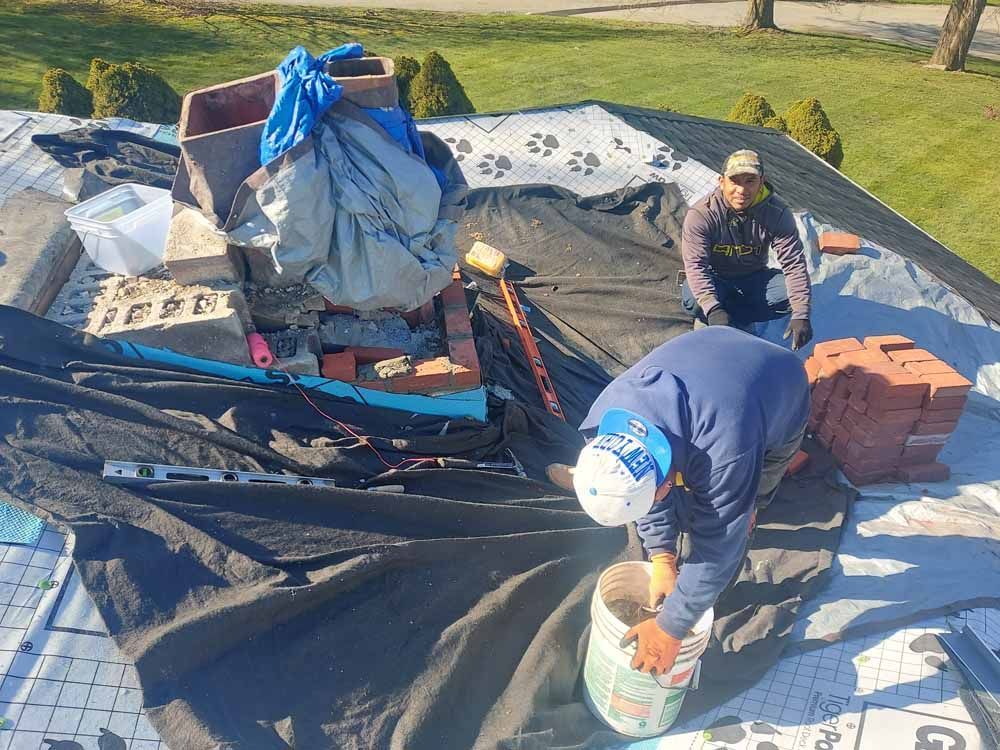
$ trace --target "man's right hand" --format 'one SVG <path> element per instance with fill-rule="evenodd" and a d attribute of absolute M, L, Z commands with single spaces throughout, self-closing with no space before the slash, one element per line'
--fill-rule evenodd
<path fill-rule="evenodd" d="M 649 609 L 654 609 L 675 589 L 678 573 L 677 568 L 676 555 L 671 553 L 659 553 L 651 557 L 652 571 L 649 588 Z"/>
<path fill-rule="evenodd" d="M 727 326 L 731 325 L 730 317 L 727 311 L 721 306 L 717 306 L 712 311 L 707 314 L 707 322 L 709 326 L 718 325 L 722 325 Z"/>

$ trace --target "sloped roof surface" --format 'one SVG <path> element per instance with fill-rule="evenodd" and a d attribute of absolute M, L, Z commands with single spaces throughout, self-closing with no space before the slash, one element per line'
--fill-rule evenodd
<path fill-rule="evenodd" d="M 642 130 L 698 161 L 718 170 L 729 153 L 741 148 L 751 148 L 761 154 L 769 180 L 784 199 L 796 210 L 808 210 L 820 221 L 860 235 L 913 261 L 964 297 L 992 320 L 1000 322 L 1000 285 L 911 224 L 901 216 L 835 170 L 811 155 L 791 138 L 772 130 L 733 123 L 605 102 L 591 102 L 599 105 L 637 129 Z"/>

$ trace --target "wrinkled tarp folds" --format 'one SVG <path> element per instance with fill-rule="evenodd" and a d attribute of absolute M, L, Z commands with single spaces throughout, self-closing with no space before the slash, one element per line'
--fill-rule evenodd
<path fill-rule="evenodd" d="M 71 201 L 83 201 L 119 184 L 138 183 L 170 190 L 176 173 L 180 152 L 180 148 L 135 133 L 92 126 L 87 126 L 61 133 L 34 135 L 31 142 L 50 156 L 66 170 L 64 174 L 64 196 Z"/>
<path fill-rule="evenodd" d="M 291 281 L 308 281 L 331 302 L 362 310 L 387 308 L 416 309 L 449 284 L 456 257 L 453 237 L 467 191 L 465 180 L 446 146 L 431 134 L 422 134 L 427 161 L 407 152 L 359 108 L 343 100 L 333 105 L 307 138 L 251 175 L 241 186 L 225 229 L 233 243 L 270 252 L 276 268 Z M 440 188 L 431 165 L 445 174 L 445 189 Z"/>
<path fill-rule="evenodd" d="M 600 571 L 616 560 L 640 558 L 635 536 L 620 528 L 597 528 L 575 503 L 534 480 L 472 471 L 429 469 L 384 473 L 372 485 L 404 484 L 406 495 L 352 488 L 384 469 L 369 448 L 341 435 L 294 391 L 264 388 L 182 372 L 136 366 L 87 335 L 0 307 L 0 501 L 25 507 L 75 532 L 74 563 L 116 641 L 138 668 L 149 716 L 169 746 L 192 750 L 289 748 L 499 748 L 611 747 L 621 740 L 592 718 L 580 701 L 578 678 L 593 586 Z M 405 454 L 486 458 L 510 446 L 536 477 L 548 460 L 568 460 L 580 445 L 575 430 L 539 411 L 508 402 L 490 425 L 421 417 L 322 398 L 320 408 L 375 439 L 392 463 Z M 810 593 L 835 545 L 833 527 L 845 497 L 808 478 L 785 486 L 759 533 L 760 553 L 773 562 L 765 599 L 784 611 L 757 633 L 783 632 L 799 598 Z M 332 476 L 343 484 L 337 489 L 184 483 L 142 490 L 108 485 L 98 478 L 106 458 Z M 769 666 L 774 642 L 745 653 L 748 680 Z M 738 687 L 727 681 L 690 702 L 716 703 Z M 719 608 L 753 622 L 756 608 L 738 598 Z M 732 645 L 755 648 L 750 629 Z M 752 589 L 738 585 L 733 591 L 750 598 Z"/>

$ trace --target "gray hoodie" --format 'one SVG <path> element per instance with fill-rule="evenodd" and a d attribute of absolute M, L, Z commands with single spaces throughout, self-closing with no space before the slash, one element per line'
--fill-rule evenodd
<path fill-rule="evenodd" d="M 784 275 L 794 319 L 808 319 L 810 314 L 811 288 L 803 249 L 791 209 L 765 183 L 751 207 L 744 212 L 736 212 L 725 200 L 720 188 L 691 207 L 683 220 L 682 253 L 687 280 L 693 295 L 706 314 L 720 304 L 715 284 L 716 277 L 729 279 L 743 277 L 767 267 L 770 247 L 774 250 Z"/>

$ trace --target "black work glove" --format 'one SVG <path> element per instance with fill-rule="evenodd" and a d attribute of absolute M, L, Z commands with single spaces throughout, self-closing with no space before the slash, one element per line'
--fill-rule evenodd
<path fill-rule="evenodd" d="M 813 338 L 813 333 L 809 319 L 794 319 L 790 321 L 783 338 L 787 339 L 791 336 L 791 347 L 793 351 L 797 350 L 805 346 Z"/>
<path fill-rule="evenodd" d="M 718 325 L 722 325 L 727 326 L 731 325 L 730 317 L 727 311 L 723 307 L 719 306 L 707 314 L 707 322 L 709 326 Z"/>

